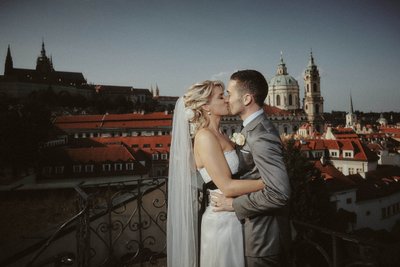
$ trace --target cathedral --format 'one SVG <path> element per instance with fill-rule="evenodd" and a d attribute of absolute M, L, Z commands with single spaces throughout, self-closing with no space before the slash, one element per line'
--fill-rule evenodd
<path fill-rule="evenodd" d="M 311 51 L 309 62 L 304 74 L 304 90 L 303 107 L 300 106 L 300 89 L 297 80 L 288 74 L 287 67 L 283 60 L 282 53 L 276 74 L 269 82 L 269 88 L 267 97 L 265 101 L 265 109 L 269 118 L 275 125 L 281 134 L 295 134 L 300 127 L 308 127 L 308 134 L 315 132 L 322 132 L 324 129 L 323 108 L 323 99 L 320 88 L 320 78 L 318 69 L 314 62 L 313 56 Z"/>
<path fill-rule="evenodd" d="M 45 45 L 43 41 L 40 53 L 36 61 L 36 69 L 30 69 L 14 68 L 10 47 L 8 45 L 4 68 L 4 75 L 0 76 L 0 91 L 7 94 L 18 97 L 27 95 L 33 91 L 51 88 L 56 92 L 66 91 L 75 94 L 75 93 L 86 94 L 85 86 L 88 84 L 82 73 L 78 72 L 73 72 L 57 71 L 54 69 L 52 57 L 48 57 L 46 54 Z"/>

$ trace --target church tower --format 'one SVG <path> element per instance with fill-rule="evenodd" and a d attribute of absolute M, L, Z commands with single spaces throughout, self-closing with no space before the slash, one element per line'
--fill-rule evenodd
<path fill-rule="evenodd" d="M 46 56 L 46 52 L 45 48 L 44 41 L 42 41 L 42 47 L 40 56 L 37 59 L 36 70 L 43 73 L 48 73 L 54 71 L 51 60 Z"/>
<path fill-rule="evenodd" d="M 305 92 L 305 96 L 303 100 L 303 106 L 304 110 L 307 115 L 309 121 L 315 131 L 319 132 L 323 132 L 324 121 L 322 116 L 323 112 L 323 103 L 324 101 L 321 95 L 320 80 L 319 71 L 317 67 L 314 62 L 312 52 L 310 52 L 310 59 L 306 70 L 304 74 Z"/>
<path fill-rule="evenodd" d="M 352 99 L 352 97 L 350 94 L 350 111 L 347 115 L 346 113 L 346 128 L 350 128 L 355 129 L 357 121 L 357 117 L 356 114 L 354 114 Z"/>
<path fill-rule="evenodd" d="M 275 76 L 270 80 L 268 94 L 265 101 L 266 104 L 272 106 L 277 107 L 284 110 L 296 110 L 300 108 L 299 93 L 299 86 L 297 80 L 288 74 L 286 65 L 283 59 L 282 53 L 281 51 L 280 62 L 278 65 L 277 71 Z"/>
<path fill-rule="evenodd" d="M 13 70 L 13 62 L 10 50 L 10 45 L 8 45 L 7 53 L 5 62 L 4 73 L 5 76 L 11 74 Z"/>

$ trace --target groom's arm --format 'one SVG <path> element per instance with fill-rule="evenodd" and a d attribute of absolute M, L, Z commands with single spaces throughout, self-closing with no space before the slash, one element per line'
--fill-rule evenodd
<path fill-rule="evenodd" d="M 249 139 L 248 144 L 250 147 L 255 164 L 266 187 L 262 190 L 238 197 L 234 199 L 232 205 L 237 216 L 240 220 L 245 218 L 262 214 L 267 214 L 288 205 L 290 193 L 290 186 L 285 164 L 283 159 L 282 146 L 279 136 L 273 133 L 263 133 L 251 143 Z"/>

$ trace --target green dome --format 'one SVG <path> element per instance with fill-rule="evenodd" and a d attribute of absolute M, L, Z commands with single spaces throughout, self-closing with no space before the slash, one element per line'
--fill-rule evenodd
<path fill-rule="evenodd" d="M 275 75 L 271 80 L 269 85 L 270 89 L 272 87 L 282 87 L 280 86 L 290 87 L 297 86 L 298 88 L 298 83 L 296 79 L 289 75 Z"/>

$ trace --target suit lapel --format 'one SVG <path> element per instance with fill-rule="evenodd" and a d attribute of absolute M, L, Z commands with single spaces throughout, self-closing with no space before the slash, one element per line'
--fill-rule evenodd
<path fill-rule="evenodd" d="M 249 131 L 251 131 L 264 119 L 265 113 L 262 113 L 244 127 L 241 132 L 246 138 Z"/>

